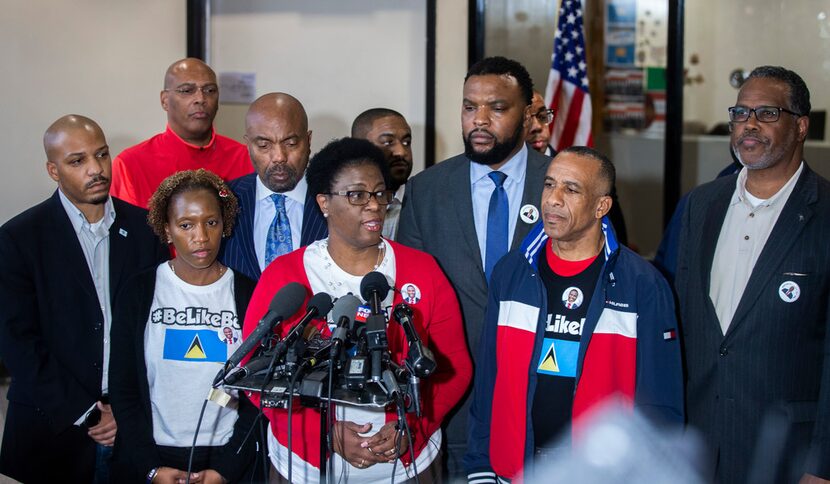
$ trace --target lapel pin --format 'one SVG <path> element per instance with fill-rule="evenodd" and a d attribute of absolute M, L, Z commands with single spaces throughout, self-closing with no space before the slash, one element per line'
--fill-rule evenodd
<path fill-rule="evenodd" d="M 539 211 L 533 204 L 527 204 L 520 208 L 520 216 L 522 221 L 528 224 L 532 224 L 536 222 L 539 218 Z"/>
<path fill-rule="evenodd" d="M 119 231 L 119 233 L 121 236 L 126 238 L 128 233 L 124 228 L 120 228 Z"/>
<path fill-rule="evenodd" d="M 792 281 L 785 281 L 780 285 L 779 290 L 779 296 L 784 302 L 789 303 L 795 302 L 799 298 L 800 294 L 800 287 L 796 282 Z"/>

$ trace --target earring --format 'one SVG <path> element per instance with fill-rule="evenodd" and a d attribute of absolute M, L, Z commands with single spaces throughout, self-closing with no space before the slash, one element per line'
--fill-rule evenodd
<path fill-rule="evenodd" d="M 323 213 L 324 218 L 328 218 L 329 214 L 327 213 Z"/>

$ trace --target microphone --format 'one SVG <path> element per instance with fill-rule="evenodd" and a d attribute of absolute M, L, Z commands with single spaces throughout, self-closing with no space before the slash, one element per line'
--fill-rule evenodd
<path fill-rule="evenodd" d="M 387 369 L 382 372 L 382 378 L 387 390 L 387 395 L 392 398 L 397 400 L 402 394 L 396 378 L 394 374 L 391 370 Z"/>
<path fill-rule="evenodd" d="M 348 294 L 339 298 L 334 304 L 332 311 L 333 320 L 335 321 L 336 327 L 332 335 L 331 340 L 330 359 L 333 361 L 339 357 L 342 347 L 346 340 L 348 332 L 348 327 L 352 325 L 358 309 L 361 305 L 361 300 L 352 294 Z"/>
<path fill-rule="evenodd" d="M 236 371 L 231 370 L 231 372 L 224 377 L 224 385 L 231 385 L 240 380 L 267 368 L 269 365 L 272 358 L 270 353 L 265 353 L 263 356 L 251 359 L 251 360 Z"/>
<path fill-rule="evenodd" d="M 331 310 L 333 305 L 331 295 L 322 292 L 312 296 L 308 303 L 306 312 L 299 322 L 293 327 L 283 340 L 279 341 L 274 350 L 274 358 L 278 361 L 297 340 L 303 334 L 308 323 L 314 318 L 326 315 Z"/>
<path fill-rule="evenodd" d="M 360 287 L 362 297 L 370 303 L 371 313 L 366 322 L 366 331 L 367 349 L 370 353 L 371 363 L 371 381 L 381 383 L 382 379 L 381 368 L 383 351 L 388 348 L 388 343 L 386 331 L 386 318 L 381 310 L 381 302 L 387 297 L 390 287 L 384 275 L 378 272 L 374 271 L 369 273 L 362 279 Z"/>
<path fill-rule="evenodd" d="M 297 312 L 305 298 L 306 290 L 302 285 L 296 282 L 291 282 L 282 287 L 274 296 L 266 313 L 258 323 L 254 331 L 244 340 L 239 348 L 233 353 L 219 373 L 214 381 L 214 386 L 218 386 L 231 369 L 239 364 L 243 358 L 257 346 L 263 338 L 269 335 L 278 322 L 290 317 Z"/>
<path fill-rule="evenodd" d="M 405 303 L 400 303 L 393 309 L 393 314 L 395 318 L 402 326 L 406 335 L 409 347 L 406 359 L 406 363 L 412 374 L 418 377 L 424 378 L 429 376 L 436 371 L 437 365 L 434 356 L 431 350 L 423 345 L 415 329 L 412 319 L 412 309 Z"/>
<path fill-rule="evenodd" d="M 380 314 L 381 306 L 381 302 L 387 297 L 390 287 L 388 282 L 383 274 L 376 271 L 372 271 L 365 275 L 361 282 L 360 287 L 361 297 L 370 304 L 372 314 Z"/>

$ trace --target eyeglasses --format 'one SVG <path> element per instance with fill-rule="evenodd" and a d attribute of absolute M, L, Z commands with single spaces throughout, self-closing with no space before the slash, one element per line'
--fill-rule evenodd
<path fill-rule="evenodd" d="M 535 118 L 542 124 L 550 124 L 553 120 L 555 111 L 552 109 L 547 109 L 531 116 Z"/>
<path fill-rule="evenodd" d="M 383 190 L 375 192 L 371 192 L 363 190 L 351 190 L 349 191 L 342 191 L 327 193 L 329 195 L 346 196 L 350 204 L 359 206 L 363 206 L 369 203 L 370 198 L 374 197 L 378 204 L 383 205 L 387 205 L 392 202 L 394 195 L 391 190 Z"/>
<path fill-rule="evenodd" d="M 782 111 L 793 115 L 800 118 L 802 115 L 782 107 L 770 106 L 759 106 L 753 109 L 745 106 L 733 106 L 728 108 L 729 118 L 731 122 L 743 123 L 748 121 L 751 114 L 754 112 L 757 121 L 764 123 L 772 123 L 778 121 Z"/>
<path fill-rule="evenodd" d="M 214 84 L 210 84 L 202 86 L 198 86 L 191 84 L 187 84 L 173 89 L 163 89 L 167 92 L 173 91 L 183 97 L 190 97 L 196 94 L 197 91 L 201 91 L 207 98 L 218 94 L 218 86 Z"/>

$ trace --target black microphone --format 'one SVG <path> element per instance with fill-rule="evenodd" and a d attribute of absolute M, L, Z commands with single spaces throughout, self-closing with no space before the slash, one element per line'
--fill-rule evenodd
<path fill-rule="evenodd" d="M 333 319 L 337 325 L 332 335 L 331 340 L 330 359 L 333 361 L 339 357 L 342 347 L 346 340 L 349 328 L 353 323 L 357 312 L 362 303 L 357 297 L 351 294 L 348 294 L 339 298 L 334 304 L 332 311 Z"/>
<path fill-rule="evenodd" d="M 387 369 L 382 372 L 383 381 L 386 387 L 387 393 L 388 396 L 396 400 L 403 395 L 402 394 L 396 378 L 394 374 L 391 370 Z"/>
<path fill-rule="evenodd" d="M 423 378 L 427 377 L 434 373 L 437 368 L 437 364 L 433 354 L 429 348 L 423 345 L 415 329 L 412 319 L 412 309 L 405 303 L 400 303 L 393 309 L 393 314 L 395 318 L 402 326 L 406 335 L 409 347 L 407 356 L 406 363 L 412 374 L 418 377 Z"/>
<path fill-rule="evenodd" d="M 387 297 L 390 287 L 388 282 L 383 274 L 374 270 L 365 275 L 361 282 L 360 287 L 361 297 L 370 304 L 372 314 L 381 314 L 381 302 Z"/>
<path fill-rule="evenodd" d="M 237 366 L 243 358 L 257 346 L 264 337 L 269 336 L 277 323 L 292 316 L 300 307 L 305 298 L 306 290 L 302 285 L 296 282 L 291 282 L 282 287 L 274 296 L 266 313 L 258 323 L 254 331 L 243 341 L 241 345 L 230 357 L 214 381 L 214 386 L 218 386 L 231 368 Z"/>
<path fill-rule="evenodd" d="M 236 371 L 231 370 L 231 372 L 224 377 L 224 385 L 231 385 L 248 376 L 268 368 L 269 364 L 272 359 L 272 354 L 267 351 L 264 355 L 250 360 Z"/>
<path fill-rule="evenodd" d="M 307 306 L 307 311 L 301 319 L 290 331 L 282 341 L 278 342 L 274 350 L 275 357 L 278 362 L 284 355 L 287 351 L 303 334 L 308 323 L 316 317 L 325 316 L 331 310 L 333 305 L 331 295 L 322 292 L 312 296 Z"/>

